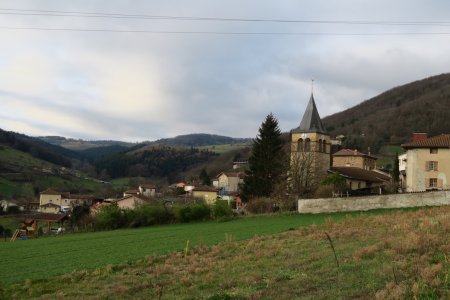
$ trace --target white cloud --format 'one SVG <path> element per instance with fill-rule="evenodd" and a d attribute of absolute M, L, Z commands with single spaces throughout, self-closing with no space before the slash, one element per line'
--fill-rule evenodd
<path fill-rule="evenodd" d="M 450 42 L 447 35 L 322 36 L 308 35 L 286 36 L 261 35 L 155 34 L 131 33 L 12 30 L 0 29 L 0 101 L 2 105 L 0 128 L 31 134 L 57 134 L 80 138 L 133 140 L 154 139 L 195 132 L 204 132 L 241 137 L 254 137 L 264 117 L 272 111 L 279 120 L 282 130 L 287 131 L 298 125 L 310 95 L 311 79 L 315 79 L 315 98 L 322 117 L 346 109 L 395 86 L 448 71 Z M 22 1 L 15 3 L 16 8 L 29 9 L 156 15 L 263 19 L 378 21 L 446 21 L 449 5 L 445 0 L 424 4 L 420 1 L 341 1 L 337 2 L 321 1 L 220 1 L 198 0 L 184 4 L 177 1 L 90 1 L 66 2 L 50 1 Z M 3 15 L 0 26 L 172 31 L 366 33 L 427 32 L 450 32 L 448 27 L 401 26 L 352 26 L 340 24 L 324 24 L 159 20 Z M 0 0 L 0 7 L 11 7 L 10 2 Z"/>

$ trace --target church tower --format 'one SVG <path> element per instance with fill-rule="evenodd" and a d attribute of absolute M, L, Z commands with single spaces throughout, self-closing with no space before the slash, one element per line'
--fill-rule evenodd
<path fill-rule="evenodd" d="M 327 171 L 330 167 L 331 156 L 330 153 L 331 150 L 330 137 L 326 132 L 321 121 L 314 99 L 312 92 L 310 98 L 299 127 L 292 130 L 290 134 L 291 146 L 291 174 L 294 174 L 299 182 L 301 190 L 311 191 L 327 173 Z"/>

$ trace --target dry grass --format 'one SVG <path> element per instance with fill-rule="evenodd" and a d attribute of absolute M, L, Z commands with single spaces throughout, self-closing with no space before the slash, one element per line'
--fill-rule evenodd
<path fill-rule="evenodd" d="M 226 236 L 224 242 L 218 245 L 194 247 L 188 250 L 119 265 L 112 265 L 96 270 L 75 272 L 59 277 L 38 282 L 27 281 L 23 284 L 7 287 L 0 293 L 0 297 L 17 299 L 30 298 L 53 299 L 64 298 L 87 299 L 123 299 L 311 299 L 365 299 L 369 298 L 386 299 L 448 299 L 450 284 L 450 207 L 439 207 L 410 212 L 393 212 L 375 216 L 348 217 L 339 222 L 329 221 L 320 226 L 311 226 L 271 236 L 257 237 L 244 241 L 235 241 L 232 236 Z M 329 234 L 333 242 L 339 264 L 338 268 L 325 231 Z"/>

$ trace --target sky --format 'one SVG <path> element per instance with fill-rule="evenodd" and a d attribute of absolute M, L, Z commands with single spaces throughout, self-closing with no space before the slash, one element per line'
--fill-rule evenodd
<path fill-rule="evenodd" d="M 191 133 L 206 133 L 245 138 L 255 137 L 264 118 L 271 112 L 278 119 L 280 129 L 285 132 L 298 127 L 312 90 L 321 118 L 349 108 L 394 87 L 431 76 L 449 72 L 450 62 L 450 2 L 409 0 L 391 1 L 379 0 L 375 1 L 221 0 L 158 1 L 154 0 L 80 0 L 66 1 L 22 0 L 10 1 L 0 0 L 0 129 L 36 136 L 54 135 L 91 140 L 151 141 Z"/>

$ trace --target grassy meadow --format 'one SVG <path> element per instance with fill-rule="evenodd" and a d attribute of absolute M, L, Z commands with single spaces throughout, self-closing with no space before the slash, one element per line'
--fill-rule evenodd
<path fill-rule="evenodd" d="M 20 282 L 26 279 L 36 280 L 66 273 L 71 271 L 103 267 L 109 264 L 117 264 L 144 258 L 148 256 L 159 255 L 184 249 L 188 240 L 190 247 L 203 245 L 207 246 L 219 243 L 230 237 L 236 240 L 248 239 L 256 235 L 264 235 L 282 232 L 290 229 L 324 222 L 329 218 L 336 220 L 343 218 L 345 214 L 332 214 L 306 215 L 292 214 L 290 215 L 260 216 L 241 218 L 226 222 L 206 222 L 186 224 L 175 224 L 171 225 L 90 233 L 68 234 L 61 236 L 53 236 L 14 242 L 0 243 L 0 258 L 2 256 L 0 272 L 0 285 Z"/>
<path fill-rule="evenodd" d="M 389 211 L 382 214 L 330 215 L 286 215 L 245 218 L 223 223 L 214 222 L 154 227 L 139 229 L 63 236 L 0 244 L 0 254 L 2 258 L 0 298 L 35 298 L 52 299 L 56 298 L 133 299 L 358 299 L 376 298 L 381 299 L 448 299 L 450 286 L 450 206 L 406 211 Z"/>

